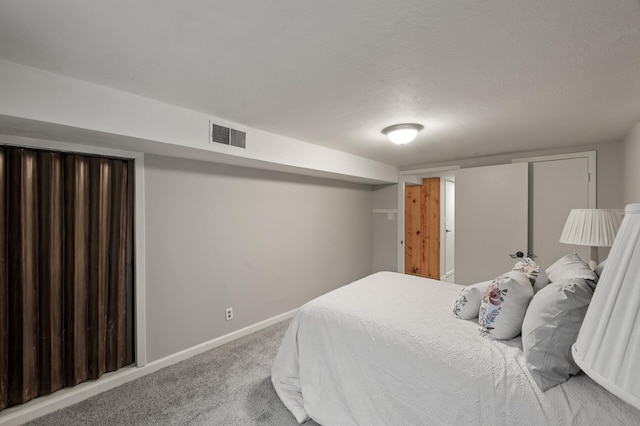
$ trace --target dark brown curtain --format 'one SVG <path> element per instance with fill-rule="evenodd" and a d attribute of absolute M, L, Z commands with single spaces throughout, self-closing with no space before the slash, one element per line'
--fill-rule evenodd
<path fill-rule="evenodd" d="M 99 377 L 133 362 L 133 200 L 132 161 L 126 160 L 7 147 L 0 147 L 0 296 L 0 409 L 25 402 L 37 396 L 51 393 L 61 388 Z"/>

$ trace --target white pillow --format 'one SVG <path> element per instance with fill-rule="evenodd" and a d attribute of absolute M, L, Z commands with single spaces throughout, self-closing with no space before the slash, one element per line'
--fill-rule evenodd
<path fill-rule="evenodd" d="M 552 265 L 548 267 L 546 271 L 549 279 L 552 283 L 569 279 L 580 278 L 593 281 L 594 283 L 598 281 L 598 277 L 595 272 L 591 270 L 587 264 L 582 261 L 576 253 L 572 253 L 562 257 Z"/>
<path fill-rule="evenodd" d="M 533 285 L 540 270 L 540 268 L 531 258 L 525 257 L 527 258 L 523 258 L 516 263 L 513 268 L 513 271 L 517 271 L 525 273 Z"/>
<path fill-rule="evenodd" d="M 534 295 L 539 291 L 550 283 L 548 276 L 545 270 L 541 268 L 535 281 L 533 288 Z"/>
<path fill-rule="evenodd" d="M 532 377 L 540 389 L 544 391 L 566 381 L 570 376 L 576 374 L 580 369 L 574 362 L 571 352 L 571 347 L 576 340 L 582 323 L 592 297 L 593 291 L 585 279 L 571 279 L 549 284 L 534 296 L 527 310 L 522 326 L 522 341 L 525 360 Z"/>
<path fill-rule="evenodd" d="M 523 272 L 511 271 L 495 279 L 486 290 L 479 311 L 479 318 L 480 330 L 483 335 L 495 339 L 506 340 L 514 338 L 521 333 L 521 327 L 529 303 L 533 295 L 533 289 L 528 277 Z"/>
<path fill-rule="evenodd" d="M 533 286 L 534 295 L 536 293 L 545 286 L 549 284 L 549 279 L 545 270 L 538 265 L 530 258 L 523 258 L 515 264 L 513 270 L 523 272 L 527 275 L 531 282 Z"/>
<path fill-rule="evenodd" d="M 454 305 L 453 314 L 458 318 L 467 320 L 478 317 L 480 307 L 483 296 L 486 289 L 492 281 L 485 281 L 467 286 L 462 289 Z"/>

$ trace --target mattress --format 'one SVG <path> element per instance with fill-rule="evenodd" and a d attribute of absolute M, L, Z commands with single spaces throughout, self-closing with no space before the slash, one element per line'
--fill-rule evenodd
<path fill-rule="evenodd" d="M 272 369 L 272 382 L 279 397 L 300 423 L 310 418 L 324 425 L 388 425 L 393 424 L 422 425 L 640 425 L 640 411 L 620 400 L 583 374 L 575 376 L 565 383 L 543 392 L 538 389 L 525 366 L 520 337 L 509 341 L 494 341 L 480 335 L 477 321 L 456 319 L 452 313 L 454 302 L 462 286 L 391 272 L 380 272 L 323 295 L 301 307 L 286 332 Z"/>

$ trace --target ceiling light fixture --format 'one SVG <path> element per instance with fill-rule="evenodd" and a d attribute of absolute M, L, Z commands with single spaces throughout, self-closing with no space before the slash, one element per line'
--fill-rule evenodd
<path fill-rule="evenodd" d="M 407 123 L 405 124 L 399 124 L 388 127 L 382 130 L 382 133 L 386 135 L 389 140 L 395 144 L 401 145 L 406 144 L 414 140 L 417 135 L 419 131 L 423 129 L 423 125 L 411 123 Z"/>

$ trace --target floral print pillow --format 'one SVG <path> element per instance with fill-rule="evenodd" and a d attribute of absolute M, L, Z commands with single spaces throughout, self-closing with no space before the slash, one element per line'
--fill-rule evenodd
<path fill-rule="evenodd" d="M 513 271 L 517 271 L 525 273 L 531 282 L 532 286 L 534 284 L 538 275 L 540 271 L 540 266 L 535 263 L 532 259 L 527 257 L 528 258 L 524 258 L 517 262 L 513 268 Z"/>
<path fill-rule="evenodd" d="M 479 322 L 482 335 L 495 339 L 506 340 L 514 338 L 521 333 L 521 327 L 529 303 L 534 294 L 529 278 L 524 272 L 512 271 L 497 278 L 490 283 L 483 295 L 479 311 Z"/>
<path fill-rule="evenodd" d="M 461 291 L 454 305 L 453 312 L 454 316 L 461 319 L 472 319 L 478 317 L 480 306 L 484 292 L 491 282 L 492 281 L 486 281 L 464 287 Z"/>

